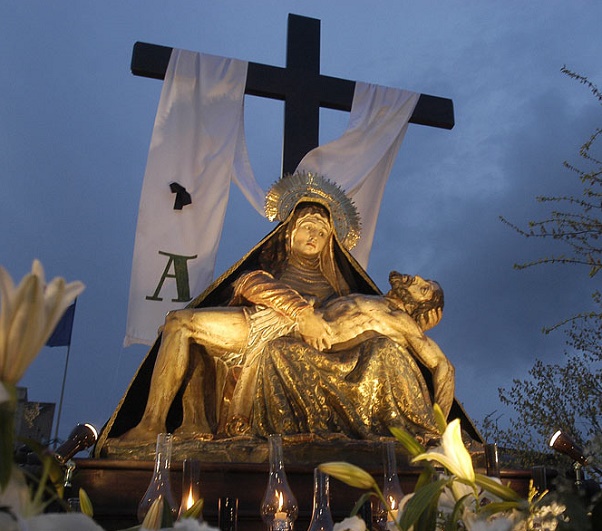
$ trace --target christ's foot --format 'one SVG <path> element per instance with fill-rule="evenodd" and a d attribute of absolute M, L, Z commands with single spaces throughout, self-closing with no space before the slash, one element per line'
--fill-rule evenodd
<path fill-rule="evenodd" d="M 214 439 L 214 435 L 211 433 L 202 432 L 192 426 L 181 426 L 174 431 L 174 439 L 181 441 L 193 440 L 202 441 L 210 441 Z"/>
<path fill-rule="evenodd" d="M 142 423 L 138 424 L 138 425 L 116 438 L 120 443 L 147 443 L 156 441 L 158 433 L 165 432 L 165 427 L 161 426 L 149 426 Z"/>

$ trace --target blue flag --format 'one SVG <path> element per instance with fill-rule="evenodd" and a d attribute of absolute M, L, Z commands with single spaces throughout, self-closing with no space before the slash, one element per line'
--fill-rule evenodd
<path fill-rule="evenodd" d="M 47 342 L 46 346 L 52 347 L 61 346 L 70 346 L 76 302 L 74 301 L 66 310 L 54 330 Z"/>

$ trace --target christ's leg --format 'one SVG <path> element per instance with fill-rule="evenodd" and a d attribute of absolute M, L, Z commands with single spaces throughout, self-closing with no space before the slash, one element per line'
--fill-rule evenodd
<path fill-rule="evenodd" d="M 190 331 L 181 321 L 186 317 L 178 311 L 168 313 L 163 329 L 161 343 L 154 366 L 146 406 L 140 423 L 119 438 L 124 441 L 153 440 L 158 433 L 165 432 L 165 423 L 170 406 L 182 383 L 188 367 Z"/>
<path fill-rule="evenodd" d="M 196 356 L 196 359 L 189 359 L 191 371 L 182 396 L 183 417 L 181 426 L 175 432 L 181 438 L 191 438 L 204 439 L 209 438 L 216 432 L 222 407 L 224 388 L 228 381 L 228 367 L 233 366 L 229 355 L 243 352 L 247 345 L 249 330 L 247 317 L 241 308 L 233 308 L 207 309 L 197 310 L 189 315 L 187 325 L 191 330 L 191 337 L 194 342 L 203 346 L 206 354 L 222 358 L 225 363 L 220 363 L 205 356 Z M 208 370 L 211 375 L 211 382 L 204 379 Z"/>
<path fill-rule="evenodd" d="M 186 309 L 171 312 L 167 315 L 162 334 L 162 339 L 153 371 L 146 407 L 141 421 L 137 426 L 122 436 L 121 440 L 152 440 L 159 433 L 165 431 L 165 422 L 171 405 L 184 380 L 189 367 L 191 342 L 203 345 L 208 352 L 229 352 L 241 350 L 244 346 L 248 333 L 247 321 L 241 308 Z M 190 402 L 185 400 L 184 418 L 189 419 L 194 418 L 187 406 Z"/>

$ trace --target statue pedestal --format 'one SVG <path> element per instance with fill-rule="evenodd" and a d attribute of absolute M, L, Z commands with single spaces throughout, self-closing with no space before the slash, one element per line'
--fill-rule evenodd
<path fill-rule="evenodd" d="M 107 530 L 122 529 L 136 524 L 136 513 L 138 504 L 147 487 L 152 475 L 153 461 L 127 461 L 83 459 L 76 461 L 76 473 L 73 480 L 74 494 L 81 487 L 85 489 L 93 503 L 95 520 Z M 205 503 L 203 513 L 204 519 L 213 526 L 217 526 L 218 498 L 223 497 L 238 498 L 238 527 L 240 531 L 260 531 L 264 527 L 258 511 L 268 482 L 268 464 L 205 464 L 201 463 L 201 490 Z M 286 465 L 288 481 L 299 503 L 299 516 L 295 527 L 300 530 L 307 528 L 311 517 L 313 490 L 313 469 Z M 363 491 L 353 488 L 333 479 L 330 484 L 331 508 L 335 522 L 346 518 Z M 171 478 L 175 497 L 179 502 L 181 496 L 181 462 L 173 462 Z M 419 473 L 417 469 L 401 475 L 402 487 L 410 493 Z M 375 477 L 381 479 L 382 471 L 375 472 Z"/>
<path fill-rule="evenodd" d="M 96 521 L 108 531 L 127 528 L 136 524 L 136 513 L 138 504 L 147 487 L 152 475 L 153 461 L 105 459 L 77 459 L 73 482 L 73 494 L 77 493 L 80 487 L 85 489 L 93 503 Z M 267 463 L 201 463 L 201 489 L 205 502 L 203 513 L 205 520 L 213 526 L 217 526 L 218 498 L 223 497 L 239 498 L 239 531 L 259 531 L 264 529 L 259 513 L 259 508 L 268 480 L 268 467 Z M 313 489 L 313 465 L 289 465 L 285 449 L 286 470 L 289 483 L 299 503 L 299 517 L 294 528 L 302 531 L 307 528 L 311 516 Z M 330 486 L 331 508 L 335 522 L 347 517 L 363 491 L 346 485 L 333 478 Z M 512 487 L 522 495 L 526 496 L 531 475 L 529 471 L 501 471 L 504 483 L 510 482 Z M 405 461 L 399 461 L 399 477 L 403 491 L 411 493 L 421 469 L 409 467 Z M 176 459 L 172 463 L 172 484 L 176 500 L 180 501 L 182 463 Z M 376 457 L 377 466 L 362 466 L 381 483 L 383 471 L 380 450 Z M 334 452 L 332 446 L 330 460 L 341 460 L 341 456 Z"/>
<path fill-rule="evenodd" d="M 383 442 L 396 440 L 392 437 L 376 437 L 371 440 L 357 440 L 331 433 L 326 437 L 318 437 L 312 434 L 283 435 L 283 448 L 285 465 L 294 464 L 313 469 L 318 464 L 329 461 L 346 461 L 365 468 L 381 468 L 383 460 Z M 210 440 L 188 439 L 184 440 L 178 439 L 176 434 L 173 442 L 172 461 L 181 461 L 187 458 L 195 458 L 204 463 L 224 464 L 231 463 L 263 464 L 268 462 L 269 450 L 267 440 L 253 437 L 238 437 Z M 124 443 L 114 439 L 108 439 L 102 449 L 100 457 L 117 460 L 132 460 L 153 461 L 157 444 L 153 441 L 145 443 Z M 396 448 L 399 463 L 403 466 L 409 465 L 407 456 L 398 442 Z M 483 451 L 481 444 L 475 442 L 476 448 L 471 453 L 481 455 Z"/>

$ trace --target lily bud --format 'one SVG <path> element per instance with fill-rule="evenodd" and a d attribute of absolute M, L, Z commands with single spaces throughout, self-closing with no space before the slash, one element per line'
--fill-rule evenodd
<path fill-rule="evenodd" d="M 321 464 L 318 468 L 323 472 L 353 487 L 364 489 L 371 489 L 377 487 L 377 484 L 372 476 L 361 468 L 346 462 L 329 462 Z"/>

